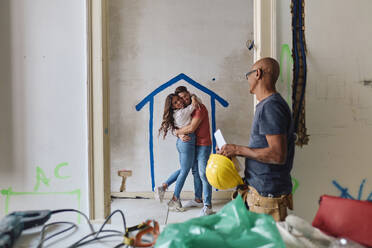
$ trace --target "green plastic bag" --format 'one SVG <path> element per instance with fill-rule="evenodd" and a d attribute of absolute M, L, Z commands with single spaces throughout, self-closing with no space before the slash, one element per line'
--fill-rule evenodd
<path fill-rule="evenodd" d="M 271 216 L 264 214 L 259 214 L 248 211 L 240 195 L 236 199 L 227 204 L 217 214 L 192 219 L 183 223 L 169 224 L 159 236 L 155 246 L 157 248 L 203 248 L 210 247 L 214 248 L 245 247 L 262 247 L 267 248 L 271 247 L 280 248 L 286 248 L 277 228 L 274 220 Z"/>

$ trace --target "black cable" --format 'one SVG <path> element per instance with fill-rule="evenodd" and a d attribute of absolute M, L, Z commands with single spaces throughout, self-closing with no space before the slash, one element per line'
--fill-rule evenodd
<path fill-rule="evenodd" d="M 115 234 L 110 234 L 102 236 L 97 237 L 93 237 L 92 239 L 81 242 L 84 239 L 82 239 L 75 243 L 71 246 L 68 247 L 74 248 L 82 246 L 99 240 L 111 237 L 123 237 L 123 234 L 121 233 L 117 233 Z M 115 230 L 113 230 L 104 230 L 101 232 L 111 232 Z M 85 239 L 90 236 L 94 235 L 95 234 L 90 234 L 83 238 Z"/>
<path fill-rule="evenodd" d="M 99 233 L 103 230 L 104 227 L 111 218 L 115 213 L 120 213 L 120 214 L 122 218 L 123 224 L 123 229 L 124 227 L 123 232 L 125 235 L 126 231 L 126 222 L 123 212 L 121 210 L 117 209 L 108 216 L 95 236 L 96 237 L 98 237 Z"/>
<path fill-rule="evenodd" d="M 69 222 L 54 222 L 43 226 L 42 230 L 41 231 L 41 237 L 39 243 L 37 247 L 40 248 L 42 247 L 44 242 L 56 236 L 66 232 L 72 229 L 73 228 L 77 228 L 77 226 L 75 223 Z M 60 224 L 67 224 L 72 225 L 58 232 L 51 235 L 45 239 L 44 238 L 46 229 L 51 226 L 53 225 L 57 225 Z M 83 216 L 87 221 L 92 232 L 93 233 L 95 233 L 94 229 L 88 217 L 82 212 L 78 210 L 72 209 L 58 209 L 60 210 L 55 210 L 51 211 L 51 215 L 56 214 L 63 212 L 75 212 Z"/>
<path fill-rule="evenodd" d="M 72 248 L 80 246 L 80 243 L 90 237 L 96 234 L 98 232 L 94 232 L 90 233 L 86 235 L 82 238 L 71 245 L 67 247 L 69 248 Z M 121 236 L 123 234 L 119 231 L 113 230 L 104 230 L 100 232 L 115 232 L 120 233 Z"/>
<path fill-rule="evenodd" d="M 102 238 L 102 237 L 99 237 L 99 234 L 103 232 L 112 231 L 114 231 L 115 230 L 103 230 L 103 229 L 107 223 L 115 213 L 120 213 L 121 216 L 123 221 L 123 226 L 124 230 L 123 232 L 115 231 L 121 235 L 119 236 L 124 236 L 127 228 L 127 225 L 125 219 L 124 214 L 121 210 L 117 209 L 108 216 L 105 221 L 101 226 L 97 233 L 92 233 L 88 235 L 76 242 L 71 246 L 71 248 L 76 247 L 93 242 Z M 91 236 L 94 235 L 94 238 L 93 238 L 82 243 L 79 242 L 81 242 L 90 236 Z M 107 236 L 103 236 L 104 238 L 108 237 L 117 236 L 119 235 L 105 235 Z"/>
<path fill-rule="evenodd" d="M 54 222 L 43 226 L 42 230 L 41 231 L 41 235 L 39 243 L 37 247 L 40 248 L 42 247 L 44 242 L 56 236 L 66 232 L 72 229 L 73 228 L 77 228 L 77 226 L 75 223 L 69 222 Z M 45 234 L 45 230 L 49 227 L 54 225 L 58 225 L 59 224 L 67 224 L 72 225 L 58 232 L 51 235 L 45 239 L 44 238 Z M 58 209 L 60 210 L 55 210 L 51 211 L 51 215 L 56 214 L 63 212 L 75 212 L 82 215 L 87 221 L 92 232 L 94 232 L 94 229 L 91 223 L 86 215 L 82 212 L 78 210 L 72 209 Z"/>
<path fill-rule="evenodd" d="M 295 58 L 295 65 L 293 85 L 294 85 L 292 93 L 292 100 L 293 98 L 292 107 L 294 119 L 294 129 L 297 134 L 298 129 L 300 112 L 301 112 L 306 86 L 307 68 L 306 59 L 306 55 L 304 47 L 303 34 L 302 25 L 303 27 L 302 18 L 302 0 L 293 0 L 292 2 L 293 6 L 292 11 L 293 9 L 292 18 L 292 36 L 293 47 Z M 304 74 L 303 76 L 304 80 L 299 101 L 300 102 L 296 101 L 297 90 L 299 75 L 299 58 L 297 42 L 297 34 L 298 34 L 301 52 L 303 64 Z M 298 19 L 298 24 L 296 23 Z M 298 108 L 296 109 L 297 104 Z M 293 110 L 297 110 L 296 112 Z"/>
<path fill-rule="evenodd" d="M 302 29 L 303 25 L 302 20 L 303 13 L 302 12 L 302 0 L 299 0 L 299 24 L 301 28 L 299 30 L 300 47 L 301 51 L 302 58 L 303 64 L 303 74 L 304 72 L 303 79 L 303 83 L 301 95 L 299 105 L 299 110 L 296 117 L 297 123 L 299 123 L 299 118 L 301 111 L 304 98 L 305 91 L 306 87 L 307 69 L 306 59 L 306 55 L 304 47 L 303 35 L 303 31 Z M 297 128 L 298 130 L 298 125 Z"/>
<path fill-rule="evenodd" d="M 96 232 L 95 232 L 88 234 L 82 238 L 71 245 L 67 247 L 70 248 L 77 247 L 78 244 L 79 246 L 79 243 L 83 241 L 89 237 L 96 234 Z"/>
<path fill-rule="evenodd" d="M 297 132 L 297 127 L 298 125 L 296 117 L 298 112 L 296 112 L 297 101 L 296 94 L 297 96 L 297 91 L 299 75 L 299 58 L 297 46 L 297 0 L 292 0 L 293 5 L 292 10 L 292 40 L 294 56 L 294 72 L 293 81 L 292 102 L 292 106 L 294 125 L 294 130 L 296 134 Z"/>
<path fill-rule="evenodd" d="M 52 215 L 55 214 L 63 212 L 75 212 L 81 214 L 87 221 L 92 232 L 94 232 L 94 229 L 88 217 L 82 212 L 78 210 L 74 209 L 58 209 L 60 210 L 56 210 L 52 211 Z"/>
<path fill-rule="evenodd" d="M 68 231 L 72 229 L 73 228 L 77 228 L 77 226 L 75 223 L 69 222 L 55 222 L 51 223 L 44 225 L 41 231 L 39 245 L 38 243 L 37 248 L 41 248 L 42 247 L 44 242 L 58 235 Z M 51 235 L 44 239 L 46 229 L 51 226 L 54 225 L 59 225 L 61 224 L 67 224 L 71 225 L 71 226 L 64 229 L 58 232 Z"/>
<path fill-rule="evenodd" d="M 125 217 L 122 211 L 120 210 L 116 210 L 110 214 L 105 220 L 105 221 L 101 226 L 97 232 L 93 232 L 87 235 L 70 246 L 69 247 L 69 248 L 73 248 L 81 246 L 104 238 L 116 236 L 120 236 L 124 237 L 124 236 L 126 232 L 126 222 Z M 103 229 L 107 223 L 115 213 L 120 213 L 121 217 L 122 215 L 123 225 L 124 231 L 122 232 L 114 230 L 103 230 Z M 118 234 L 114 234 L 102 236 L 100 238 L 99 234 L 105 232 L 114 232 Z M 90 239 L 91 240 L 83 241 L 86 239 L 94 235 L 94 238 Z"/>
<path fill-rule="evenodd" d="M 88 234 L 79 240 L 74 243 L 74 245 L 75 245 L 83 241 L 91 236 L 95 235 L 99 232 L 95 232 Z M 114 232 L 121 235 L 125 235 L 121 232 L 116 230 L 112 230 L 111 229 L 107 230 L 103 230 L 99 233 L 108 232 Z"/>
<path fill-rule="evenodd" d="M 127 230 L 125 216 L 121 210 L 116 210 L 107 217 L 97 232 L 94 229 L 88 217 L 82 212 L 78 210 L 72 209 L 61 209 L 57 210 L 51 211 L 52 215 L 64 212 L 75 212 L 82 215 L 87 221 L 91 230 L 91 233 L 85 236 L 68 247 L 70 248 L 74 248 L 82 246 L 92 242 L 111 237 L 124 237 Z M 71 222 L 54 222 L 43 226 L 41 232 L 41 236 L 40 241 L 37 247 L 41 248 L 45 241 L 57 236 L 74 228 L 77 228 L 77 225 Z M 103 229 L 107 223 L 115 213 L 119 213 L 121 215 L 123 223 L 123 232 L 115 230 L 103 230 Z M 45 233 L 48 227 L 59 224 L 69 224 L 70 226 L 58 232 L 51 235 L 44 239 Z M 125 245 L 123 242 L 115 246 L 120 247 Z M 98 236 L 102 233 L 112 233 L 102 236 Z M 87 238 L 94 236 L 93 238 L 89 239 Z"/>

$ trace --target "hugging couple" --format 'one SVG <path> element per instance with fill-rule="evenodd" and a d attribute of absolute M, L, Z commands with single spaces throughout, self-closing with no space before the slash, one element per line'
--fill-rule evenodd
<path fill-rule="evenodd" d="M 178 137 L 176 145 L 179 154 L 180 168 L 171 175 L 163 184 L 155 189 L 155 197 L 162 202 L 164 197 L 165 192 L 172 183 L 176 182 L 173 198 L 168 202 L 169 210 L 181 212 L 190 207 L 203 207 L 200 214 L 202 216 L 213 214 L 211 201 L 212 195 L 212 188 L 206 177 L 206 167 L 211 151 L 211 141 L 209 120 L 208 111 L 206 108 L 196 96 L 189 93 L 186 87 L 178 86 L 174 93 L 168 95 L 165 102 L 163 118 L 159 132 L 159 136 L 161 133 L 164 139 L 169 131 Z M 191 168 L 194 182 L 195 199 L 187 202 L 182 206 L 180 198 L 180 194 L 184 185 L 185 180 Z M 204 198 L 201 197 L 204 193 Z"/>

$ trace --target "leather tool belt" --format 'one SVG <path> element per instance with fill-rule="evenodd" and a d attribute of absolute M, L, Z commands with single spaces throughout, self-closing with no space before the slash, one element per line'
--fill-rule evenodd
<path fill-rule="evenodd" d="M 293 211 L 293 199 L 292 194 L 284 195 L 277 197 L 265 197 L 259 194 L 256 189 L 251 186 L 245 185 L 240 185 L 235 192 L 233 192 L 232 197 L 234 200 L 239 193 L 245 202 L 248 209 L 253 212 L 258 213 L 262 213 L 270 215 L 274 218 L 275 221 L 284 221 L 287 215 L 287 208 Z"/>

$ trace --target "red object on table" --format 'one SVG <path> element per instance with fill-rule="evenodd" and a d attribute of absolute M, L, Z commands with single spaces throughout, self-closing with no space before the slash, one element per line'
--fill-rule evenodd
<path fill-rule="evenodd" d="M 319 208 L 312 223 L 313 226 L 332 236 L 339 237 L 345 237 L 364 245 L 372 246 L 372 202 L 348 199 L 333 196 L 323 195 L 320 199 Z"/>

